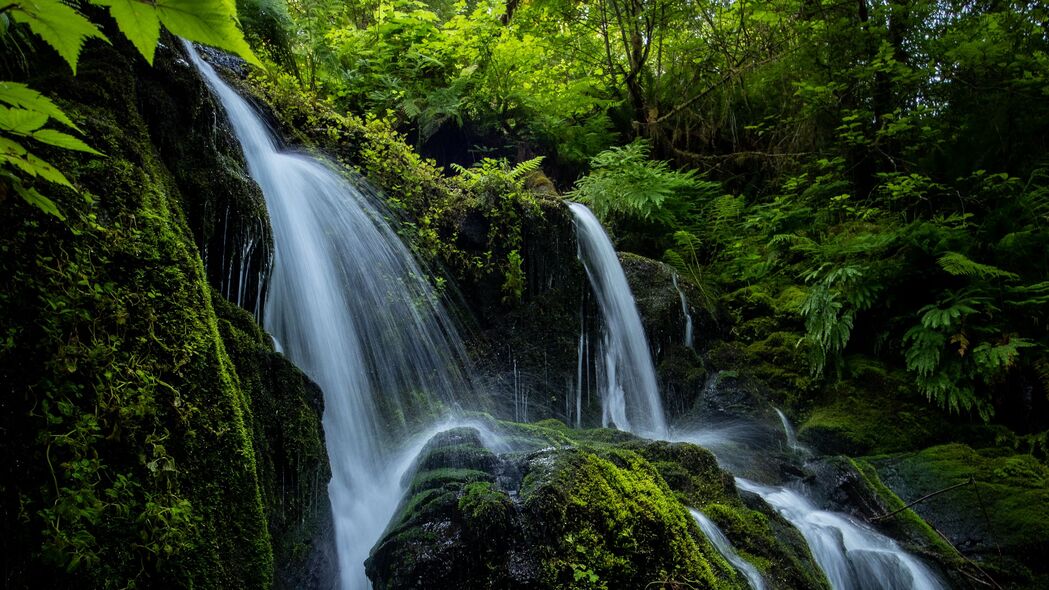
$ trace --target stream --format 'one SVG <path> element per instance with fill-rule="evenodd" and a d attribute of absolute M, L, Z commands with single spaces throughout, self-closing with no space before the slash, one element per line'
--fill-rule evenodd
<path fill-rule="evenodd" d="M 227 112 L 252 176 L 262 189 L 273 228 L 275 258 L 262 323 L 288 357 L 324 390 L 324 426 L 332 472 L 329 495 L 334 517 L 341 588 L 370 588 L 363 564 L 395 512 L 404 491 L 402 477 L 431 436 L 453 426 L 475 426 L 491 449 L 499 449 L 503 442 L 479 423 L 461 418 L 460 409 L 473 392 L 468 358 L 455 326 L 421 268 L 389 223 L 379 198 L 361 182 L 352 182 L 321 158 L 283 149 L 254 108 L 230 88 L 188 43 L 189 56 Z M 602 424 L 649 438 L 697 442 L 717 451 L 724 434 L 701 429 L 681 432 L 668 426 L 661 402 L 651 353 L 637 308 L 613 245 L 595 215 L 582 204 L 569 203 L 576 225 L 580 257 L 600 309 L 602 324 L 598 350 Z M 929 568 L 892 540 L 844 514 L 819 510 L 796 488 L 737 479 L 739 489 L 759 495 L 800 531 L 835 590 L 887 588 L 939 589 L 945 586 Z M 734 551 L 722 532 L 699 512 L 692 513 L 705 534 L 754 588 L 766 587 L 757 569 Z M 690 317 L 684 338 L 690 346 L 694 337 Z M 579 343 L 580 356 L 590 347 L 581 333 Z M 578 426 L 581 395 L 577 390 L 575 415 Z M 679 291 L 683 310 L 688 314 L 684 294 Z M 790 447 L 798 445 L 787 429 Z"/>

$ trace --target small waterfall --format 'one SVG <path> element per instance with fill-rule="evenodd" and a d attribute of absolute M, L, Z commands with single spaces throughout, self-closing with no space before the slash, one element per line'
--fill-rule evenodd
<path fill-rule="evenodd" d="M 790 449 L 795 452 L 800 451 L 800 446 L 794 429 L 786 415 L 778 408 L 773 408 L 780 420 L 783 428 L 787 444 Z"/>
<path fill-rule="evenodd" d="M 584 386 L 584 367 L 586 363 L 586 337 L 581 325 L 577 351 L 577 369 L 575 387 L 575 404 L 574 423 L 576 428 L 581 428 L 582 400 L 582 394 Z"/>
<path fill-rule="evenodd" d="M 944 586 L 933 572 L 919 560 L 903 550 L 895 541 L 842 514 L 817 509 L 803 496 L 785 487 L 764 486 L 738 477 L 735 482 L 740 489 L 758 494 L 801 532 L 818 564 L 822 568 L 834 590 L 900 589 L 925 590 L 942 590 Z"/>
<path fill-rule="evenodd" d="M 243 150 L 252 177 L 262 189 L 273 228 L 275 255 L 262 321 L 287 356 L 321 386 L 325 396 L 324 427 L 332 473 L 329 492 L 334 518 L 342 589 L 370 587 L 362 565 L 393 514 L 400 499 L 402 454 L 397 452 L 398 444 L 434 420 L 436 415 L 455 407 L 455 399 L 471 389 L 463 371 L 466 354 L 451 322 L 411 254 L 385 220 L 374 199 L 318 158 L 279 150 L 276 141 L 254 109 L 221 80 L 209 64 L 202 61 L 191 45 L 185 44 L 190 57 L 225 108 Z"/>
<path fill-rule="evenodd" d="M 693 324 L 693 320 L 688 308 L 687 300 L 683 290 L 678 283 L 678 276 L 676 272 L 672 276 L 673 284 L 678 293 L 685 321 L 684 345 L 689 348 L 694 348 Z"/>
<path fill-rule="evenodd" d="M 619 429 L 654 438 L 666 438 L 668 432 L 658 389 L 655 370 L 639 314 L 623 270 L 613 246 L 599 221 L 586 206 L 578 203 L 569 203 L 569 207 L 575 219 L 579 249 L 579 255 L 599 304 L 603 319 L 603 361 L 600 366 L 599 385 L 602 397 L 602 422 L 604 426 L 612 425 Z"/>
<path fill-rule="evenodd" d="M 755 567 L 740 556 L 727 538 L 717 525 L 701 512 L 690 507 L 689 511 L 705 535 L 724 558 L 743 574 L 752 590 L 765 590 L 766 586 L 764 579 Z"/>

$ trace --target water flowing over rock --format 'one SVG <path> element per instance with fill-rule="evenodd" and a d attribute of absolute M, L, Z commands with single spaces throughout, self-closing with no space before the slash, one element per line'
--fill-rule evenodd
<path fill-rule="evenodd" d="M 570 203 L 569 207 L 576 219 L 580 258 L 583 262 L 601 309 L 604 324 L 602 344 L 604 361 L 600 381 L 603 409 L 602 425 L 612 425 L 623 430 L 658 438 L 666 438 L 667 428 L 654 367 L 637 308 L 618 258 L 610 240 L 598 220 L 586 206 L 578 203 Z"/>
<path fill-rule="evenodd" d="M 743 490 L 758 494 L 778 511 L 802 533 L 821 568 L 827 576 L 833 590 L 910 588 L 916 590 L 938 590 L 945 587 L 938 578 L 925 564 L 906 552 L 894 541 L 842 514 L 819 510 L 800 494 L 786 487 L 763 486 L 744 479 L 737 479 L 737 485 Z"/>
<path fill-rule="evenodd" d="M 225 107 L 244 152 L 251 175 L 262 188 L 273 227 L 275 257 L 263 319 L 264 326 L 279 341 L 283 351 L 321 387 L 325 395 L 324 425 L 333 475 L 330 490 L 343 588 L 367 588 L 363 562 L 395 510 L 400 494 L 400 473 L 393 468 L 396 443 L 449 408 L 469 389 L 463 348 L 449 319 L 417 263 L 388 223 L 372 195 L 315 157 L 283 151 L 254 109 L 228 86 L 190 47 L 191 57 Z"/>
<path fill-rule="evenodd" d="M 739 555 L 721 530 L 707 517 L 697 510 L 690 509 L 691 514 L 706 536 L 724 557 L 743 574 L 752 590 L 764 590 L 766 586 L 764 581 L 757 569 Z"/>

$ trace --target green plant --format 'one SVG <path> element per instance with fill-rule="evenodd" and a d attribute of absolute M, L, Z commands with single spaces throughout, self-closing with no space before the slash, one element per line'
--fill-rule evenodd
<path fill-rule="evenodd" d="M 578 180 L 566 197 L 588 204 L 600 219 L 635 218 L 671 226 L 682 221 L 692 206 L 690 199 L 701 193 L 709 194 L 721 189 L 719 184 L 700 180 L 694 171 L 681 172 L 670 169 L 667 162 L 650 160 L 651 146 L 647 141 L 638 140 L 625 146 L 608 149 L 595 156 L 591 161 L 591 172 Z"/>
<path fill-rule="evenodd" d="M 64 216 L 51 198 L 44 195 L 34 186 L 36 180 L 76 190 L 63 173 L 24 146 L 23 142 L 31 140 L 39 144 L 102 156 L 81 139 L 45 125 L 52 122 L 77 132 L 81 131 L 55 103 L 22 83 L 0 82 L 0 101 L 9 106 L 0 106 L 0 180 L 29 204 L 62 220 Z M 232 51 L 258 66 L 262 65 L 251 51 L 237 27 L 235 8 L 226 0 L 160 0 L 153 2 L 134 0 L 92 0 L 91 4 L 107 8 L 119 28 L 151 65 L 159 37 L 161 24 L 175 35 Z M 75 74 L 83 46 L 89 38 L 110 42 L 94 23 L 71 6 L 59 0 L 34 0 L 30 2 L 10 3 L 0 9 L 0 18 L 5 26 L 0 29 L 0 40 L 10 35 L 9 22 L 24 26 L 59 54 Z"/>

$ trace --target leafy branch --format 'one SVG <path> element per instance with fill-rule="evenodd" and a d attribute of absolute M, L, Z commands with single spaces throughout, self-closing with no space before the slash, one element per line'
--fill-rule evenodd
<path fill-rule="evenodd" d="M 31 141 L 57 148 L 100 156 L 104 155 L 74 135 L 46 126 L 50 122 L 78 133 L 82 132 L 53 101 L 22 83 L 0 81 L 0 108 L 0 198 L 10 189 L 28 203 L 61 220 L 65 218 L 55 203 L 34 186 L 37 179 L 76 191 L 73 185 L 59 169 L 33 153 L 23 142 Z M 255 57 L 238 28 L 235 7 L 229 0 L 91 0 L 91 4 L 108 8 L 119 29 L 152 66 L 161 24 L 175 35 L 230 51 L 261 67 L 261 62 Z M 0 14 L 25 27 L 52 48 L 68 65 L 75 76 L 83 47 L 90 38 L 109 43 L 109 39 L 86 16 L 59 0 L 27 0 L 0 7 Z M 0 37 L 9 34 L 9 28 L 0 29 Z"/>

